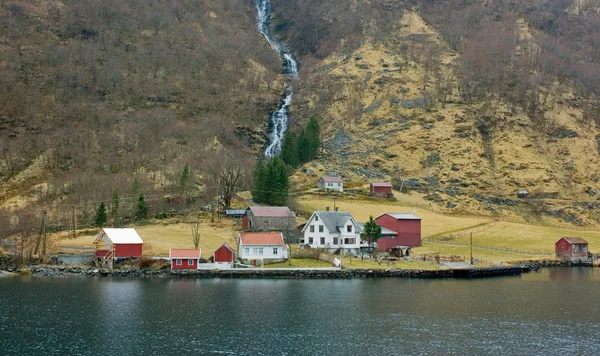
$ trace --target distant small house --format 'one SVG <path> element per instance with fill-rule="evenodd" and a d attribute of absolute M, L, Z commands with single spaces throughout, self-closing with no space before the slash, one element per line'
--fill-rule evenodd
<path fill-rule="evenodd" d="M 225 243 L 217 249 L 214 253 L 213 259 L 214 263 L 221 264 L 225 264 L 232 265 L 235 259 L 235 250 L 232 248 L 226 243 Z"/>
<path fill-rule="evenodd" d="M 557 257 L 561 258 L 567 261 L 574 262 L 584 261 L 588 259 L 589 253 L 588 246 L 588 242 L 580 237 L 561 237 L 555 244 L 555 250 Z"/>
<path fill-rule="evenodd" d="M 369 188 L 369 192 L 371 195 L 384 196 L 391 196 L 392 194 L 392 184 L 388 182 L 371 182 Z"/>
<path fill-rule="evenodd" d="M 360 253 L 362 227 L 352 216 L 349 212 L 331 211 L 316 211 L 311 216 L 302 230 L 303 236 L 301 243 L 311 246 L 313 248 L 323 248 L 333 252 L 339 250 L 347 253 L 356 254 Z"/>
<path fill-rule="evenodd" d="M 343 192 L 343 181 L 341 177 L 325 176 L 321 177 L 317 185 L 317 189 L 318 188 L 330 191 L 336 191 Z"/>
<path fill-rule="evenodd" d="M 250 206 L 245 212 L 243 219 L 243 226 L 244 230 L 257 231 L 291 231 L 295 229 L 295 224 L 296 216 L 288 207 L 270 206 Z"/>
<path fill-rule="evenodd" d="M 256 265 L 256 261 L 264 262 L 264 260 L 282 260 L 288 258 L 288 247 L 285 243 L 281 232 L 244 232 L 239 234 L 239 257 L 248 263 L 252 262 Z"/>
<path fill-rule="evenodd" d="M 377 247 L 384 251 L 389 251 L 396 248 L 421 246 L 421 218 L 413 214 L 405 213 L 385 213 L 375 218 L 375 222 L 381 227 L 396 233 L 396 235 L 383 235 L 377 242 Z"/>
<path fill-rule="evenodd" d="M 244 209 L 225 209 L 226 217 L 236 219 L 242 219 L 245 214 L 246 210 Z"/>
<path fill-rule="evenodd" d="M 171 269 L 198 269 L 198 264 L 201 257 L 201 249 L 171 249 L 169 254 L 169 258 L 171 262 Z"/>
<path fill-rule="evenodd" d="M 143 241 L 134 228 L 104 228 L 97 236 L 93 243 L 96 248 L 96 257 L 100 257 L 106 259 L 132 257 L 138 257 L 142 256 Z"/>

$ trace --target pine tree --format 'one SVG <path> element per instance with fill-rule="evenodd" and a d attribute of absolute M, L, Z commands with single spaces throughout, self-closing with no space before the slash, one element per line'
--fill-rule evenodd
<path fill-rule="evenodd" d="M 102 227 L 106 224 L 107 220 L 107 216 L 106 207 L 104 203 L 105 202 L 101 202 L 97 210 L 95 218 L 95 225 L 98 227 Z"/>
<path fill-rule="evenodd" d="M 188 163 L 186 163 L 179 178 L 179 186 L 180 192 L 182 196 L 185 196 L 187 192 L 188 183 L 190 178 L 190 168 Z"/>
<path fill-rule="evenodd" d="M 372 246 L 372 242 L 376 241 L 377 239 L 381 237 L 381 226 L 377 225 L 378 224 L 374 221 L 373 216 L 370 216 L 369 221 L 364 224 L 364 227 L 362 235 L 367 237 L 368 239 L 370 252 L 372 253 L 373 249 Z"/>
<path fill-rule="evenodd" d="M 267 190 L 271 193 L 267 202 L 269 205 L 283 206 L 287 205 L 289 185 L 288 174 L 288 170 L 283 160 L 278 157 L 273 157 L 268 164 L 268 183 Z"/>
<path fill-rule="evenodd" d="M 299 163 L 304 163 L 310 161 L 309 141 L 307 137 L 306 130 L 303 129 L 300 134 L 298 140 L 298 144 L 297 148 L 298 156 Z"/>
<path fill-rule="evenodd" d="M 308 150 L 309 152 L 308 156 L 308 160 L 315 158 L 318 152 L 320 144 L 320 132 L 319 125 L 317 119 L 313 115 L 310 119 L 306 127 L 306 134 L 308 145 Z"/>
<path fill-rule="evenodd" d="M 256 167 L 254 175 L 254 179 L 252 193 L 253 198 L 254 202 L 259 203 L 264 203 L 266 196 L 266 186 L 268 177 L 267 176 L 267 168 L 264 159 L 260 158 Z"/>
<path fill-rule="evenodd" d="M 141 193 L 138 198 L 136 215 L 136 219 L 139 220 L 143 220 L 148 218 L 149 209 L 143 193 Z"/>
<path fill-rule="evenodd" d="M 288 131 L 285 135 L 280 156 L 285 163 L 293 168 L 297 167 L 299 162 L 298 151 L 298 139 L 296 133 L 292 131 Z"/>
<path fill-rule="evenodd" d="M 112 218 L 112 223 L 113 227 L 117 227 L 119 226 L 118 217 L 119 213 L 120 199 L 118 191 L 116 189 L 113 191 L 112 202 L 110 212 L 111 220 Z"/>

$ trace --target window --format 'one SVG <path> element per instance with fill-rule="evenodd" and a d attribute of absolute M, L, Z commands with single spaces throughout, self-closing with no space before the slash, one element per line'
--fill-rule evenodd
<path fill-rule="evenodd" d="M 314 226 L 310 226 L 310 232 L 313 233 L 314 231 Z"/>
<path fill-rule="evenodd" d="M 324 232 L 324 226 L 323 225 L 319 225 L 319 232 Z"/>
<path fill-rule="evenodd" d="M 244 254 L 247 255 L 250 253 L 250 249 L 248 248 L 244 248 Z"/>
<path fill-rule="evenodd" d="M 321 245 L 325 245 L 325 237 L 321 237 L 320 239 L 320 243 Z"/>
<path fill-rule="evenodd" d="M 309 237 L 309 244 L 313 244 L 313 238 L 311 237 Z"/>
<path fill-rule="evenodd" d="M 188 265 L 193 265 L 194 263 L 194 259 L 188 259 Z"/>
<path fill-rule="evenodd" d="M 319 219 L 318 215 L 315 215 L 315 221 L 319 221 Z"/>
<path fill-rule="evenodd" d="M 336 245 L 338 244 L 338 238 L 336 237 L 337 238 L 333 238 L 333 244 Z"/>
<path fill-rule="evenodd" d="M 258 255 L 263 255 L 263 248 L 258 248 Z"/>
<path fill-rule="evenodd" d="M 258 254 L 258 248 L 253 248 L 253 254 L 256 255 Z"/>
<path fill-rule="evenodd" d="M 176 265 L 182 265 L 182 259 L 177 259 L 176 261 Z"/>
<path fill-rule="evenodd" d="M 352 225 L 347 225 L 347 232 L 352 232 Z"/>
<path fill-rule="evenodd" d="M 355 243 L 355 239 L 353 238 L 346 238 L 345 240 L 344 238 L 344 243 L 347 244 L 353 244 Z"/>
<path fill-rule="evenodd" d="M 278 248 L 273 248 L 273 255 L 277 255 L 278 253 Z"/>

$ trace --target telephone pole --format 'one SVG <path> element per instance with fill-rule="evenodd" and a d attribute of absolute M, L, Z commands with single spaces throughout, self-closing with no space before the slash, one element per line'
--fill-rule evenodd
<path fill-rule="evenodd" d="M 42 211 L 42 229 L 41 234 L 42 232 L 42 254 L 43 256 L 46 255 L 47 240 L 46 237 L 46 216 L 47 212 L 45 211 L 46 210 Z"/>
<path fill-rule="evenodd" d="M 472 266 L 474 262 L 473 259 L 473 235 L 471 231 L 470 236 L 470 263 Z"/>

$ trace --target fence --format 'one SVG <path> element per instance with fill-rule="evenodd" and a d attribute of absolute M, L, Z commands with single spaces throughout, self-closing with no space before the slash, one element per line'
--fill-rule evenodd
<path fill-rule="evenodd" d="M 473 249 L 481 249 L 485 250 L 502 252 L 507 253 L 521 254 L 534 255 L 542 255 L 547 256 L 552 254 L 552 252 L 529 251 L 507 248 L 486 246 L 472 245 Z M 437 240 L 429 239 L 423 239 L 423 241 L 428 243 L 435 244 L 450 245 L 455 246 L 466 247 L 470 247 L 470 244 L 464 244 L 453 242 Z"/>

